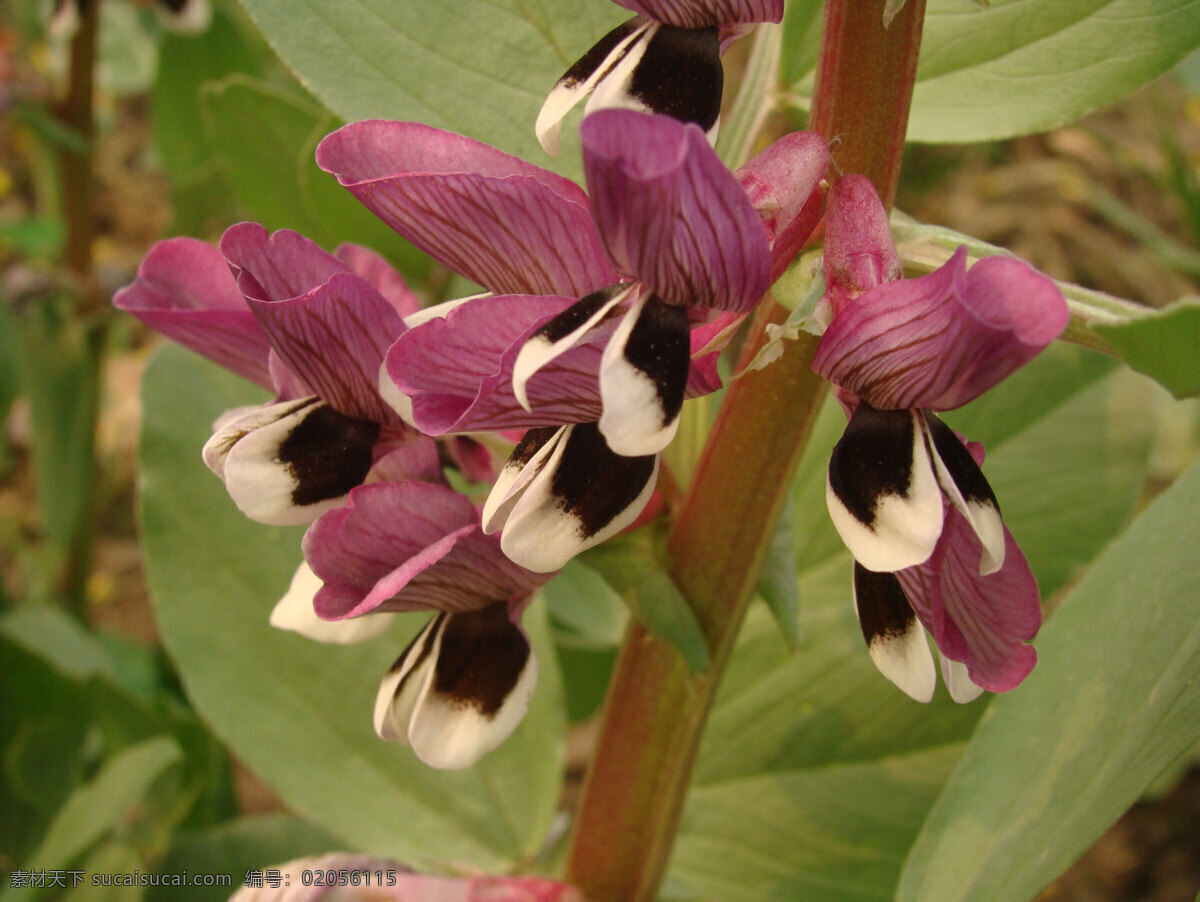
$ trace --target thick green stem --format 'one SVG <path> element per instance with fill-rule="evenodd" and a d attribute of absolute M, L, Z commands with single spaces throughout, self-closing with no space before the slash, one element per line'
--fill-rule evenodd
<path fill-rule="evenodd" d="M 594 902 L 646 902 L 654 898 L 666 868 L 706 718 L 750 600 L 796 464 L 806 444 L 825 389 L 810 367 L 817 339 L 806 335 L 788 344 L 779 360 L 765 369 L 748 372 L 731 385 L 666 545 L 672 576 L 689 601 L 708 641 L 712 666 L 704 673 L 690 673 L 675 648 L 632 623 L 618 659 L 605 706 L 597 747 L 578 812 L 566 876 Z M 898 176 L 924 7 L 924 0 L 911 0 L 886 30 L 883 26 L 884 0 L 829 0 L 813 124 L 830 141 L 840 136 L 835 154 L 841 170 L 865 172 L 889 202 Z M 748 363 L 762 344 L 766 325 L 786 319 L 786 311 L 769 300 L 757 317 L 741 363 Z M 863 72 L 849 72 L 857 60 Z"/>

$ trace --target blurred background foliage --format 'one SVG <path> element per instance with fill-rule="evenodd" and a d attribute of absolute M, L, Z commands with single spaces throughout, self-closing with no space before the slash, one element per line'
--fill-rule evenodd
<path fill-rule="evenodd" d="M 107 306 L 154 240 L 179 233 L 214 239 L 239 218 L 303 232 L 328 248 L 353 240 L 383 251 L 430 303 L 457 289 L 450 276 L 387 230 L 314 165 L 313 147 L 346 116 L 401 115 L 411 101 L 430 105 L 425 122 L 471 130 L 540 162 L 529 125 L 539 99 L 525 85 L 547 83 L 621 14 L 603 3 L 587 4 L 574 22 L 552 17 L 555 54 L 537 46 L 520 78 L 489 88 L 413 78 L 409 69 L 359 71 L 391 46 L 340 55 L 312 36 L 321 3 L 214 0 L 211 25 L 199 34 L 172 33 L 145 3 L 105 0 L 100 6 L 91 137 L 70 118 L 70 39 L 49 33 L 49 2 L 8 0 L 0 11 L 0 589 L 0 872 L 74 868 L 92 872 L 229 873 L 237 887 L 246 869 L 343 847 L 390 854 L 422 866 L 552 869 L 626 616 L 653 573 L 630 577 L 650 538 L 632 535 L 581 557 L 548 587 L 534 627 L 546 672 L 534 712 L 511 743 L 465 775 L 432 774 L 371 735 L 369 715 L 376 680 L 415 623 L 356 649 L 326 648 L 269 630 L 265 617 L 299 560 L 298 533 L 244 522 L 200 463 L 198 451 L 217 412 L 252 398 L 252 389 L 175 349 L 155 357 L 143 399 L 140 378 L 158 339 Z M 847 560 L 823 514 L 823 463 L 841 425 L 829 409 L 804 460 L 761 589 L 765 604 L 751 616 L 707 735 L 667 894 L 681 898 L 956 898 L 922 866 L 954 826 L 953 793 L 971 793 L 979 755 L 1004 743 L 971 744 L 987 704 L 913 706 L 873 672 L 856 632 L 844 576 Z M 1053 123 L 1019 122 L 1004 140 L 910 145 L 896 205 L 907 213 L 1009 248 L 1052 276 L 1158 308 L 1199 291 L 1200 249 L 1200 55 L 1177 60 L 1195 36 L 1180 28 L 1139 78 L 1171 70 L 1112 107 L 1051 131 L 1040 131 L 1126 93 L 1117 89 Z M 1119 631 L 1128 613 L 1085 568 L 1105 548 L 1108 569 L 1134 565 L 1154 536 L 1120 535 L 1137 512 L 1189 467 L 1200 449 L 1200 411 L 1092 352 L 1062 346 L 956 417 L 955 426 L 989 443 L 989 472 L 1053 609 L 1075 589 Z M 1084 853 L 1043 895 L 1044 900 L 1191 902 L 1200 886 L 1200 776 L 1193 753 L 1131 764 L 1134 774 L 1031 876 L 1030 893 Z M 1047 624 L 1038 674 L 1048 688 L 994 701 L 988 722 L 1054 733 L 1054 691 L 1083 641 L 1106 642 L 1066 618 Z M 820 2 L 789 0 L 782 66 L 766 134 L 802 124 L 819 30 Z M 947 50 L 923 61 L 914 134 L 929 140 L 957 139 L 935 114 L 940 99 L 992 77 Z M 225 899 L 226 888 L 13 889 L 5 879 L 0 899 Z M 397 7 L 394 35 L 424 28 L 464 47 L 495 23 L 413 22 Z M 68 173 L 83 160 L 91 183 L 85 257 L 71 257 L 79 226 Z M 1150 513 L 1186 540 L 1195 478 Z M 660 628 L 695 653 L 694 624 L 673 605 L 657 608 Z M 1004 850 L 949 868 L 970 886 Z M 1152 658 L 1164 650 L 1129 631 L 1119 648 Z M 1195 717 L 1169 728 L 1172 750 L 1195 741 Z M 1146 796 L 1085 853 L 1086 845 L 1160 773 Z M 275 54 L 245 10 L 249 9 L 316 95 Z M 747 46 L 730 55 L 734 97 Z M 481 72 L 514 48 L 487 47 Z M 976 123 L 1007 101 L 984 98 Z M 1186 542 L 1169 559 L 1189 570 Z M 569 146 L 554 166 L 577 167 Z M 1150 600 L 1161 585 L 1130 588 Z M 964 120 L 961 139 L 982 137 Z"/>

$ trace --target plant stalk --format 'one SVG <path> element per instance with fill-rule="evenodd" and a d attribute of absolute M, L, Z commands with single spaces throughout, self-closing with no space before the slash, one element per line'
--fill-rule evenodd
<path fill-rule="evenodd" d="M 826 390 L 810 368 L 818 339 L 803 334 L 768 368 L 748 372 L 730 386 L 667 543 L 668 568 L 692 606 L 709 644 L 711 666 L 705 673 L 691 673 L 676 650 L 632 621 L 618 658 L 603 713 L 600 735 L 579 805 L 566 876 L 594 902 L 648 902 L 655 898 L 668 863 L 705 722 L 754 588 L 797 463 L 805 447 Z M 841 171 L 860 171 L 870 176 L 887 203 L 895 195 L 924 10 L 924 0 L 911 0 L 886 30 L 882 27 L 885 0 L 829 0 L 812 123 L 828 141 L 838 138 L 836 158 Z M 788 312 L 769 299 L 759 310 L 738 369 L 751 361 L 764 341 L 766 324 L 783 322 Z"/>

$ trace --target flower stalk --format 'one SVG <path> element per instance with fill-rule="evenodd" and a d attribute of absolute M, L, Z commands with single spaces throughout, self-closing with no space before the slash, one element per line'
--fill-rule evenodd
<path fill-rule="evenodd" d="M 690 673 L 676 649 L 632 622 L 618 659 L 605 705 L 600 735 L 579 808 L 568 861 L 567 878 L 595 902 L 654 899 L 669 858 L 702 732 L 776 526 L 787 487 L 805 447 L 826 389 L 810 369 L 817 339 L 802 335 L 771 367 L 747 373 L 730 387 L 667 543 L 668 568 L 694 611 L 709 644 L 711 666 L 705 673 Z M 835 145 L 835 171 L 867 174 L 889 207 L 898 179 L 924 12 L 924 0 L 910 0 L 885 29 L 885 0 L 829 0 L 811 126 Z M 782 322 L 787 312 L 768 298 L 756 319 L 740 365 L 749 363 L 762 345 L 767 324 Z"/>

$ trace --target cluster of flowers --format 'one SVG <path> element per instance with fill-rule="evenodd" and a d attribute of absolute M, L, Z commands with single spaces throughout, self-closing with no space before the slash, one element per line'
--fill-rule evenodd
<path fill-rule="evenodd" d="M 637 15 L 602 39 L 554 86 L 535 125 L 540 141 L 553 153 L 566 112 L 589 96 L 580 134 L 587 188 L 469 138 L 414 123 L 369 120 L 347 125 L 321 141 L 317 163 L 404 238 L 487 293 L 423 309 L 394 267 L 366 247 L 344 246 L 329 254 L 299 234 L 243 223 L 226 230 L 218 248 L 186 237 L 160 242 L 113 302 L 163 333 L 274 392 L 269 404 L 230 411 L 217 422 L 203 455 L 241 511 L 264 524 L 308 524 L 302 566 L 271 622 L 322 638 L 350 642 L 385 629 L 390 612 L 422 610 L 436 613 L 382 681 L 374 714 L 378 735 L 405 743 L 435 768 L 466 768 L 505 739 L 525 714 L 536 678 L 536 659 L 518 621 L 533 593 L 573 556 L 633 524 L 654 492 L 660 453 L 673 437 L 683 401 L 718 389 L 716 360 L 727 339 L 809 237 L 818 220 L 829 151 L 813 133 L 793 132 L 732 173 L 715 154 L 725 46 L 756 23 L 781 20 L 782 0 L 616 0 Z M 868 645 L 881 670 L 916 698 L 933 695 L 933 661 L 917 620 L 934 634 L 953 697 L 1016 685 L 1032 665 L 1031 638 L 1040 621 L 1037 589 L 978 468 L 982 449 L 964 444 L 931 412 L 964 404 L 1040 350 L 1064 326 L 1065 306 L 1051 282 L 1014 260 L 988 260 L 967 271 L 962 251 L 938 273 L 904 282 L 880 201 L 865 180 L 847 175 L 830 193 L 825 260 L 830 321 L 815 367 L 838 386 L 851 422 L 831 461 L 828 498 L 835 523 L 855 556 L 855 598 Z M 450 486 L 448 467 L 472 482 L 495 481 L 482 509 Z M 500 442 L 513 447 L 502 466 L 491 458 Z"/>

